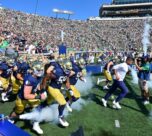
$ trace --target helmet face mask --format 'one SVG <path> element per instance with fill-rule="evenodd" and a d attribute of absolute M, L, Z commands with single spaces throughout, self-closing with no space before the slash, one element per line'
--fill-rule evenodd
<path fill-rule="evenodd" d="M 80 58 L 82 59 L 78 60 L 78 63 L 79 67 L 83 69 L 84 68 L 86 64 L 84 60 L 85 59 Z"/>
<path fill-rule="evenodd" d="M 6 62 L 6 60 L 7 60 L 5 56 L 1 56 L 0 62 L 1 61 L 2 62 Z"/>
<path fill-rule="evenodd" d="M 64 60 L 61 58 L 60 58 L 56 61 L 62 66 L 60 67 L 64 67 Z"/>
<path fill-rule="evenodd" d="M 33 74 L 37 76 L 38 77 L 42 77 L 44 73 L 44 69 L 43 65 L 39 64 L 34 64 L 33 69 Z"/>
<path fill-rule="evenodd" d="M 7 64 L 8 62 L 8 66 L 13 67 L 15 62 L 14 63 L 14 59 L 8 59 Z"/>
<path fill-rule="evenodd" d="M 72 70 L 72 63 L 70 62 L 66 62 L 64 66 L 65 69 L 68 70 Z"/>
<path fill-rule="evenodd" d="M 34 70 L 34 74 L 38 77 L 42 77 L 44 73 L 43 71 L 38 71 Z"/>

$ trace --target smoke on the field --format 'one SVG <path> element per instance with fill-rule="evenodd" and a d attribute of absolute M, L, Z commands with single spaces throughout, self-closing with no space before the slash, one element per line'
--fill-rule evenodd
<path fill-rule="evenodd" d="M 150 74 L 150 81 L 148 81 L 148 87 L 151 88 L 152 88 L 152 74 Z"/>
<path fill-rule="evenodd" d="M 137 84 L 138 84 L 138 80 L 137 71 L 133 69 L 131 69 L 131 73 L 133 80 L 132 78 L 132 83 Z M 151 88 L 152 88 L 152 74 L 150 74 L 150 80 L 148 82 L 148 87 Z"/>
<path fill-rule="evenodd" d="M 40 110 L 38 109 L 34 109 L 32 112 L 21 115 L 20 114 L 20 119 L 27 120 L 31 120 L 40 122 L 44 121 L 47 122 L 58 123 L 58 104 L 55 104 L 51 105 Z M 79 100 L 72 105 L 72 109 L 79 111 L 81 110 L 83 106 L 87 104 L 88 103 L 84 100 L 80 98 Z M 69 115 L 68 111 L 65 108 L 64 115 L 65 117 Z"/>
<path fill-rule="evenodd" d="M 88 75 L 85 77 L 86 81 L 86 83 L 82 82 L 84 81 L 78 80 L 78 81 L 76 85 L 76 87 L 80 92 L 82 95 L 86 95 L 89 94 L 89 93 L 93 87 L 94 86 L 93 77 L 92 78 L 90 73 L 89 75 Z"/>
<path fill-rule="evenodd" d="M 137 71 L 136 70 L 132 68 L 131 70 L 131 74 L 133 79 L 132 78 L 132 83 L 137 84 L 138 84 L 138 80 Z"/>
<path fill-rule="evenodd" d="M 142 41 L 144 54 L 145 54 L 146 56 L 148 47 L 150 44 L 150 38 L 149 40 L 150 36 L 150 32 L 151 26 L 147 23 L 149 22 L 145 22 L 143 35 L 141 36 L 143 37 Z"/>
<path fill-rule="evenodd" d="M 48 107 L 42 108 L 44 109 L 38 110 L 37 108 L 32 111 L 31 113 L 27 113 L 22 115 L 20 115 L 20 119 L 31 120 L 40 122 L 43 121 L 48 121 L 55 122 L 57 119 L 58 113 L 57 108 L 58 110 L 58 105 L 56 104 L 54 104 Z"/>
<path fill-rule="evenodd" d="M 20 119 L 28 120 L 32 120 L 40 122 L 44 121 L 49 122 L 58 123 L 58 104 L 54 104 L 47 107 L 46 107 L 40 110 L 36 109 L 35 109 L 30 113 L 25 114 L 21 115 L 20 114 Z M 79 83 L 79 80 L 76 86 L 79 91 L 84 94 L 88 94 L 91 89 L 92 89 L 93 85 L 93 81 L 91 77 L 92 76 L 87 76 L 86 79 L 87 82 L 85 83 L 80 81 Z M 79 100 L 72 104 L 72 109 L 75 110 L 80 111 L 83 107 L 84 106 L 90 101 L 86 100 L 85 100 L 81 98 Z M 69 115 L 69 112 L 65 108 L 64 115 L 65 117 Z"/>

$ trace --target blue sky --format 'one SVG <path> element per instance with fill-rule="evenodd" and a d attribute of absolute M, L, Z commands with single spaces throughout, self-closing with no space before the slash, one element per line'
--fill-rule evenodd
<path fill-rule="evenodd" d="M 83 20 L 86 19 L 91 16 L 98 16 L 99 8 L 103 3 L 109 3 L 112 1 L 110 0 L 39 0 L 37 12 L 37 14 L 45 16 L 51 16 L 55 17 L 55 15 L 52 11 L 53 7 L 54 8 L 65 10 L 69 10 L 74 12 L 75 14 L 70 18 L 75 19 L 79 19 Z M 29 13 L 34 13 L 35 9 L 36 3 L 37 0 L 0 0 L 0 2 L 2 5 L 4 7 L 12 9 L 18 10 Z M 62 15 L 59 17 L 68 17 L 63 15 Z"/>

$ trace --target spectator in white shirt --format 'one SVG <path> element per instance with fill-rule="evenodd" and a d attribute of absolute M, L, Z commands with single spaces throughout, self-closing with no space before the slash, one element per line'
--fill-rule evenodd
<path fill-rule="evenodd" d="M 28 54 L 35 54 L 35 49 L 36 49 L 34 45 L 32 44 L 31 44 L 28 49 Z"/>
<path fill-rule="evenodd" d="M 94 60 L 95 58 L 93 54 L 92 53 L 89 57 L 89 60 L 90 64 L 94 64 Z"/>

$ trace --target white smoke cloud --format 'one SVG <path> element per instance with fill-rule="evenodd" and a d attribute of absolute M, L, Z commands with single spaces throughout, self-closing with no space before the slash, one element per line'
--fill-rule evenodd
<path fill-rule="evenodd" d="M 150 36 L 150 32 L 151 26 L 146 22 L 145 22 L 143 35 L 141 36 L 143 37 L 142 41 L 144 54 L 145 54 L 146 56 L 148 47 L 150 44 L 150 39 L 149 41 Z"/>
<path fill-rule="evenodd" d="M 44 121 L 47 122 L 58 123 L 58 104 L 53 104 L 53 105 L 46 107 L 40 110 L 36 109 L 35 108 L 32 112 L 21 115 L 20 114 L 20 119 L 27 120 L 31 120 L 40 122 Z M 71 106 L 73 110 L 75 110 L 80 111 L 88 102 L 83 99 L 80 98 L 79 100 L 72 104 L 72 106 Z M 64 115 L 66 118 L 69 114 L 70 113 L 66 110 L 68 109 L 65 109 L 64 114 Z"/>
<path fill-rule="evenodd" d="M 150 81 L 148 81 L 148 87 L 151 88 L 152 88 L 152 74 L 150 74 Z"/>
<path fill-rule="evenodd" d="M 138 80 L 137 71 L 132 68 L 131 70 L 131 74 L 133 79 L 132 78 L 132 83 L 137 84 L 138 84 Z M 152 88 L 152 74 L 150 74 L 150 80 L 146 83 L 148 83 L 148 87 L 151 88 Z"/>
<path fill-rule="evenodd" d="M 20 114 L 20 119 L 32 120 L 40 122 L 44 121 L 49 122 L 56 122 L 58 118 L 58 105 L 56 104 L 54 104 L 48 107 L 43 108 L 42 110 L 34 109 L 32 112 L 21 115 Z"/>
<path fill-rule="evenodd" d="M 131 73 L 133 80 L 132 78 L 132 83 L 137 84 L 138 84 L 138 80 L 137 71 L 135 69 L 131 68 Z"/>
<path fill-rule="evenodd" d="M 86 95 L 89 94 L 94 85 L 93 80 L 94 80 L 92 76 L 91 78 L 91 74 L 90 74 L 85 77 L 85 78 L 87 82 L 85 84 L 83 81 L 79 80 L 78 81 L 76 85 L 76 87 L 80 92 L 82 95 Z"/>
<path fill-rule="evenodd" d="M 20 115 L 20 119 L 31 120 L 32 120 L 40 122 L 44 121 L 47 122 L 58 123 L 58 104 L 54 104 L 47 107 L 46 107 L 40 110 L 34 109 L 31 113 L 27 113 L 22 115 Z M 92 76 L 87 76 L 86 78 L 87 82 L 85 83 L 81 81 L 78 81 L 77 85 L 76 86 L 79 91 L 84 95 L 85 93 L 85 95 L 89 93 L 93 86 L 93 81 L 91 77 Z M 89 101 L 87 100 L 85 100 L 81 98 L 79 100 L 73 103 L 71 107 L 72 107 L 73 111 L 74 110 L 80 111 L 83 107 L 83 106 L 87 105 Z M 69 114 L 69 113 L 65 107 L 64 115 L 66 118 Z"/>
<path fill-rule="evenodd" d="M 81 97 L 77 102 L 73 103 L 71 107 L 72 107 L 72 109 L 79 111 L 83 108 L 83 106 L 87 105 L 88 103 L 89 102 L 83 99 Z"/>

